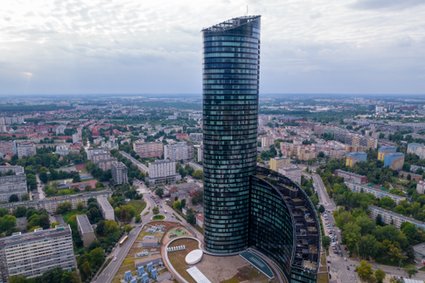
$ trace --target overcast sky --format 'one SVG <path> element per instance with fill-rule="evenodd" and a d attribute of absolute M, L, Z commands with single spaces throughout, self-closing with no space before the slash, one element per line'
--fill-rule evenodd
<path fill-rule="evenodd" d="M 201 29 L 230 18 L 245 15 L 248 6 L 249 14 L 262 14 L 261 77 L 261 93 L 408 93 L 425 94 L 425 0 L 191 0 L 1 0 L 0 17 L 0 94 L 113 93 L 202 93 L 202 42 Z"/>

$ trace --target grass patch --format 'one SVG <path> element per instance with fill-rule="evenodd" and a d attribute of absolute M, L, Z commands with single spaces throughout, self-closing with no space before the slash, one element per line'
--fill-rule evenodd
<path fill-rule="evenodd" d="M 135 208 L 136 211 L 136 215 L 140 215 L 140 214 L 144 209 L 146 206 L 146 202 L 145 202 L 142 200 L 132 200 L 128 202 L 128 204 Z"/>
<path fill-rule="evenodd" d="M 157 214 L 159 215 L 154 215 L 152 219 L 153 220 L 164 220 L 165 218 L 165 216 L 161 214 Z"/>

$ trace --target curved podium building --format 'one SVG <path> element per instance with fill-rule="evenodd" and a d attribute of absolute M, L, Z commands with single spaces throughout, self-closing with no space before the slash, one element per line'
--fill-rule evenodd
<path fill-rule="evenodd" d="M 260 33 L 260 16 L 245 16 L 223 22 L 203 30 L 204 53 L 203 72 L 203 98 L 204 188 L 204 228 L 205 232 L 204 245 L 207 252 L 214 255 L 229 255 L 238 254 L 249 248 L 254 248 L 275 262 L 288 282 L 316 282 L 320 251 L 320 230 L 315 209 L 302 189 L 281 174 L 256 166 L 257 152 L 258 101 L 259 87 Z"/>

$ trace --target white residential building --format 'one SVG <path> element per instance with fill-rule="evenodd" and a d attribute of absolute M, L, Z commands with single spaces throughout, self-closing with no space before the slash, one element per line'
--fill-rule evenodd
<path fill-rule="evenodd" d="M 173 161 L 184 161 L 191 160 L 193 156 L 193 147 L 189 145 L 185 142 L 177 142 L 179 143 L 169 144 L 164 146 L 164 159 L 167 159 Z"/>
<path fill-rule="evenodd" d="M 176 172 L 176 162 L 174 161 L 162 160 L 156 160 L 155 162 L 149 164 L 148 166 L 149 178 L 148 180 L 149 184 L 171 183 L 176 181 L 176 180 L 180 179 L 180 174 L 179 176 Z"/>
<path fill-rule="evenodd" d="M 40 276 L 44 273 L 55 268 L 61 268 L 69 271 L 77 268 L 73 248 L 72 235 L 70 226 L 57 226 L 56 228 L 44 230 L 39 228 L 33 232 L 22 234 L 20 232 L 8 237 L 0 238 L 0 270 L 1 280 L 6 283 L 11 276 L 22 276 L 30 278 Z"/>
<path fill-rule="evenodd" d="M 115 220 L 115 216 L 113 207 L 111 205 L 108 200 L 106 196 L 98 196 L 97 199 L 97 201 L 100 207 L 103 217 L 107 220 Z"/>
<path fill-rule="evenodd" d="M 346 185 L 351 191 L 361 193 L 361 192 L 365 193 L 369 193 L 373 195 L 377 198 L 380 199 L 384 197 L 388 197 L 395 201 L 397 204 L 402 201 L 407 199 L 405 197 L 392 194 L 388 192 L 382 188 L 378 188 L 368 184 L 358 184 L 351 182 L 345 182 Z"/>
<path fill-rule="evenodd" d="M 112 172 L 112 177 L 114 181 L 114 183 L 119 185 L 128 183 L 128 170 L 127 166 L 123 163 L 118 161 L 116 161 L 112 163 L 111 174 Z"/>
<path fill-rule="evenodd" d="M 15 154 L 17 154 L 19 159 L 20 158 L 31 156 L 34 156 L 36 153 L 36 147 L 34 143 L 30 141 L 14 141 L 14 146 Z"/>
<path fill-rule="evenodd" d="M 27 187 L 26 176 L 24 172 L 24 168 L 20 166 L 0 166 L 0 202 L 8 202 L 12 195 L 17 195 L 20 200 L 23 196 L 27 194 Z"/>

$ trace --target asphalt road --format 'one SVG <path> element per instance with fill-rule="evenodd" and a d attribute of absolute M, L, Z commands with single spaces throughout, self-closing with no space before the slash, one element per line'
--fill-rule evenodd
<path fill-rule="evenodd" d="M 101 283 L 110 283 L 114 277 L 133 244 L 137 238 L 142 229 L 144 225 L 150 221 L 153 215 L 151 209 L 154 205 L 154 204 L 149 194 L 146 190 L 143 194 L 144 200 L 148 203 L 141 215 L 143 225 L 138 225 L 128 234 L 128 238 L 126 242 L 121 246 L 117 244 L 111 253 L 108 257 L 112 259 L 110 262 L 95 279 L 92 280 L 92 282 Z M 150 212 L 145 215 L 146 211 Z"/>
<path fill-rule="evenodd" d="M 351 260 L 341 247 L 341 254 L 335 253 L 331 247 L 330 252 L 328 258 L 327 256 L 328 265 L 330 268 L 331 275 L 333 280 L 337 279 L 337 282 L 344 283 L 354 283 L 358 282 L 357 273 L 356 275 L 355 268 L 358 264 L 358 262 Z M 325 219 L 324 215 L 321 215 L 322 223 L 328 223 L 332 226 L 329 228 L 324 225 L 325 236 L 326 235 L 330 236 L 330 231 L 332 230 L 335 235 L 336 233 L 337 242 L 337 246 L 342 240 L 340 231 L 335 225 L 335 221 L 333 216 L 336 206 L 332 199 L 329 196 L 327 192 L 324 184 L 321 178 L 318 174 L 312 174 L 313 181 L 313 185 L 318 194 L 320 202 L 325 208 L 327 212 L 327 218 Z"/>

